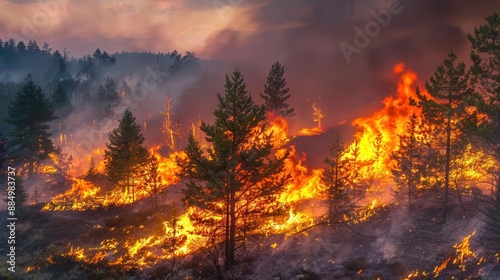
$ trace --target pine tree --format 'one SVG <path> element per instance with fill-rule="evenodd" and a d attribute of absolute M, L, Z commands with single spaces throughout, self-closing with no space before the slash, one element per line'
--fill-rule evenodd
<path fill-rule="evenodd" d="M 464 146 L 459 137 L 462 131 L 464 122 L 467 117 L 465 110 L 468 98 L 473 96 L 473 81 L 469 76 L 469 71 L 465 71 L 465 64 L 462 62 L 456 63 L 457 56 L 451 51 L 448 56 L 444 61 L 443 65 L 439 66 L 434 74 L 426 84 L 426 88 L 431 97 L 422 94 L 417 92 L 420 101 L 419 105 L 423 110 L 423 115 L 431 124 L 435 125 L 437 135 L 443 131 L 444 139 L 442 146 L 446 149 L 444 163 L 445 164 L 443 206 L 444 208 L 442 222 L 446 223 L 448 204 L 448 200 L 450 180 L 450 165 L 453 155 L 457 155 Z"/>
<path fill-rule="evenodd" d="M 165 222 L 168 226 L 166 228 L 164 232 L 165 235 L 163 241 L 162 246 L 168 253 L 171 264 L 169 271 L 169 277 L 167 276 L 168 280 L 177 275 L 177 251 L 184 246 L 187 240 L 186 235 L 181 235 L 181 233 L 184 229 L 179 221 L 179 216 L 177 208 L 175 204 L 172 206 L 171 219 Z"/>
<path fill-rule="evenodd" d="M 42 89 L 34 83 L 29 75 L 27 79 L 27 83 L 20 92 L 18 92 L 16 98 L 7 109 L 9 118 L 5 121 L 14 127 L 10 135 L 9 145 L 11 150 L 11 155 L 18 164 L 27 164 L 27 173 L 30 178 L 33 174 L 37 163 L 48 157 L 49 154 L 54 151 L 54 145 L 50 138 L 51 134 L 48 131 L 50 127 L 47 123 L 57 119 L 53 111 L 52 103 L 46 99 Z"/>
<path fill-rule="evenodd" d="M 35 185 L 34 190 L 32 196 L 31 195 L 32 204 L 37 204 L 39 203 L 40 195 L 40 194 L 37 187 Z"/>
<path fill-rule="evenodd" d="M 118 87 L 116 81 L 111 77 L 107 75 L 104 86 L 100 86 L 97 92 L 97 98 L 102 106 L 102 111 L 104 116 L 110 116 L 115 108 L 119 105 L 120 99 L 118 91 Z"/>
<path fill-rule="evenodd" d="M 373 142 L 373 147 L 372 147 L 374 155 L 373 160 L 373 164 L 371 170 L 372 175 L 371 173 L 372 178 L 371 179 L 379 178 L 381 174 L 380 173 L 383 167 L 384 162 L 382 162 L 382 153 L 385 148 L 386 150 L 386 147 L 383 140 L 383 136 L 382 133 L 378 133 L 375 138 Z"/>
<path fill-rule="evenodd" d="M 59 147 L 55 150 L 53 160 L 55 161 L 53 163 L 55 168 L 55 172 L 51 175 L 51 188 L 57 192 L 64 191 L 71 185 L 70 170 L 71 172 L 73 158 L 70 156 L 68 157 L 66 153 L 63 153 L 62 149 Z"/>
<path fill-rule="evenodd" d="M 94 157 L 91 157 L 89 168 L 85 174 L 85 179 L 92 181 L 94 179 L 99 175 L 99 171 L 97 169 L 95 165 L 95 162 Z"/>
<path fill-rule="evenodd" d="M 264 99 L 265 103 L 266 109 L 278 115 L 286 117 L 291 117 L 295 116 L 293 108 L 289 108 L 289 104 L 286 103 L 289 98 L 290 98 L 289 89 L 286 85 L 286 80 L 284 76 L 285 71 L 283 66 L 279 62 L 275 62 L 271 67 L 267 79 L 266 83 L 264 86 L 264 94 L 261 93 L 260 96 Z"/>
<path fill-rule="evenodd" d="M 488 121 L 481 124 L 478 128 L 478 132 L 483 145 L 487 149 L 487 153 L 491 154 L 495 157 L 496 167 L 500 161 L 500 15 L 496 12 L 486 17 L 486 23 L 476 28 L 473 33 L 468 35 L 469 40 L 472 45 L 471 59 L 473 62 L 472 72 L 474 76 L 478 78 L 481 89 L 481 94 L 478 98 L 477 102 L 477 106 L 482 113 L 488 115 Z M 498 167 L 492 170 L 494 180 L 492 191 L 484 200 L 485 205 L 481 210 L 485 224 L 482 234 L 482 243 L 494 252 L 500 252 L 500 170 Z"/>
<path fill-rule="evenodd" d="M 158 200 L 161 193 L 165 190 L 166 186 L 162 182 L 161 174 L 159 168 L 159 164 L 157 158 L 153 153 L 149 159 L 146 172 L 145 179 L 146 187 L 151 196 L 153 204 L 153 208 L 154 207 L 156 211 L 158 207 Z"/>
<path fill-rule="evenodd" d="M 185 151 L 188 159 L 177 159 L 181 170 L 180 177 L 187 179 L 184 200 L 188 206 L 197 206 L 200 210 L 193 219 L 204 228 L 210 228 L 208 235 L 215 239 L 214 244 L 223 244 L 224 259 L 224 266 L 226 270 L 232 268 L 236 262 L 235 254 L 241 239 L 250 229 L 242 227 L 252 225 L 244 222 L 244 217 L 250 213 L 255 217 L 262 216 L 270 207 L 264 207 L 276 201 L 277 196 L 288 177 L 279 175 L 284 166 L 284 160 L 288 154 L 283 157 L 272 157 L 272 140 L 270 136 L 265 134 L 262 127 L 266 116 L 265 107 L 256 105 L 247 90 L 242 74 L 237 68 L 230 77 L 226 75 L 225 95 L 218 94 L 218 108 L 214 111 L 215 121 L 213 125 L 202 122 L 201 129 L 205 134 L 209 148 L 204 153 L 199 143 L 190 135 Z M 249 210 L 254 205 L 259 206 Z M 222 221 L 216 218 L 222 216 Z M 215 229 L 212 225 L 219 225 Z M 200 218 L 203 213 L 207 214 Z"/>
<path fill-rule="evenodd" d="M 412 206 L 412 199 L 415 195 L 416 188 L 420 181 L 421 172 L 420 171 L 420 158 L 421 152 L 419 140 L 417 138 L 418 130 L 417 132 L 418 121 L 417 117 L 414 113 L 409 119 L 405 135 L 399 135 L 399 146 L 397 150 L 391 154 L 391 159 L 393 159 L 395 163 L 391 170 L 396 185 L 395 192 L 397 197 L 400 197 L 406 189 L 406 193 L 408 200 L 408 207 Z"/>
<path fill-rule="evenodd" d="M 350 197 L 353 193 L 355 188 L 356 173 L 352 172 L 353 162 L 352 158 L 348 157 L 349 149 L 345 147 L 341 137 L 337 134 L 329 149 L 329 155 L 325 161 L 327 165 L 322 174 L 321 180 L 325 187 L 325 192 L 324 190 L 328 205 L 328 224 L 338 224 L 352 209 L 352 205 L 349 204 Z"/>
<path fill-rule="evenodd" d="M 69 99 L 66 91 L 63 86 L 59 83 L 58 82 L 56 90 L 53 92 L 52 97 L 52 101 L 55 107 L 57 108 L 61 108 L 69 104 Z"/>
<path fill-rule="evenodd" d="M 109 136 L 109 143 L 106 144 L 107 148 L 105 152 L 105 162 L 107 175 L 109 180 L 119 185 L 123 186 L 127 193 L 132 195 L 132 201 L 135 201 L 135 186 L 136 180 L 142 172 L 143 166 L 147 163 L 148 155 L 146 148 L 142 146 L 144 139 L 139 126 L 136 122 L 135 118 L 130 110 L 126 109 L 124 112 L 117 128 L 113 129 Z"/>

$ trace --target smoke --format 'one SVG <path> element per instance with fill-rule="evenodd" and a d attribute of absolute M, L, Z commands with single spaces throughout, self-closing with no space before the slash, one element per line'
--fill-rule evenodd
<path fill-rule="evenodd" d="M 156 128 L 158 113 L 167 90 L 172 95 L 175 113 L 185 130 L 200 119 L 210 123 L 213 119 L 212 113 L 217 103 L 216 92 L 223 93 L 224 77 L 238 67 L 244 75 L 250 92 L 257 103 L 263 103 L 258 94 L 262 92 L 267 74 L 272 63 L 279 61 L 285 66 L 286 76 L 291 95 L 290 103 L 297 115 L 291 121 L 291 131 L 313 126 L 312 105 L 316 104 L 327 115 L 322 124 L 328 129 L 342 122 L 349 123 L 357 117 L 367 115 L 381 107 L 380 100 L 395 91 L 395 84 L 389 74 L 394 64 L 403 61 L 424 80 L 430 76 L 449 50 L 453 49 L 464 60 L 468 59 L 469 49 L 466 34 L 483 22 L 484 17 L 496 8 L 494 0 L 483 1 L 479 6 L 467 1 L 411 1 L 405 0 L 347 1 L 311 1 L 291 0 L 239 2 L 218 7 L 212 3 L 181 0 L 165 3 L 154 1 L 107 4 L 97 1 L 82 2 L 70 0 L 60 2 L 54 11 L 50 11 L 47 25 L 39 28 L 33 38 L 54 43 L 54 47 L 61 49 L 63 45 L 76 55 L 91 52 L 98 47 L 109 52 L 118 51 L 148 51 L 182 49 L 197 52 L 204 60 L 198 73 L 188 74 L 188 81 L 181 76 L 161 82 L 158 88 L 134 111 L 140 119 L 147 119 Z M 117 53 L 117 66 L 110 70 L 111 76 L 118 79 L 139 80 L 144 71 L 144 60 L 154 68 L 154 55 L 131 59 Z M 379 26 L 377 34 L 368 38 L 370 42 L 362 47 L 355 44 L 357 29 L 364 30 L 372 23 L 378 23 L 376 16 L 390 9 L 391 5 L 399 6 L 400 12 L 391 14 L 389 20 Z M 28 18 L 41 9 L 34 3 L 15 6 Z M 0 30 L 22 30 L 22 21 L 0 21 Z M 360 50 L 351 54 L 349 63 L 340 46 L 344 42 Z"/>
<path fill-rule="evenodd" d="M 285 67 L 286 75 L 292 96 L 290 102 L 296 109 L 298 121 L 304 126 L 313 126 L 311 105 L 315 103 L 324 108 L 326 129 L 344 120 L 351 121 L 358 116 L 366 114 L 377 109 L 382 99 L 394 90 L 393 82 L 387 74 L 395 64 L 402 61 L 417 72 L 422 79 L 427 79 L 452 48 L 462 59 L 467 60 L 469 53 L 466 33 L 471 32 L 474 25 L 478 26 L 493 9 L 494 1 L 484 1 L 480 7 L 472 7 L 469 1 L 399 1 L 402 11 L 398 14 L 393 14 L 388 25 L 382 28 L 377 36 L 371 38 L 370 43 L 357 54 L 352 55 L 351 63 L 347 62 L 339 46 L 343 42 L 353 44 L 356 27 L 363 29 L 367 23 L 374 20 L 372 13 L 378 13 L 386 9 L 392 1 L 387 0 L 371 1 L 261 1 L 257 4 L 248 5 L 252 23 L 258 27 L 258 31 L 246 32 L 228 28 L 210 36 L 200 53 L 204 56 L 219 59 L 260 71 L 259 76 L 264 78 L 268 67 L 278 59 Z"/>

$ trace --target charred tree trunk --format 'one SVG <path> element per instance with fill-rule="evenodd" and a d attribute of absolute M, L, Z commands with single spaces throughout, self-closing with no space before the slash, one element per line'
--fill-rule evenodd
<path fill-rule="evenodd" d="M 224 239 L 225 247 L 225 266 L 226 270 L 228 268 L 229 258 L 229 245 L 230 227 L 229 229 L 230 223 L 230 199 L 229 192 L 226 196 L 226 212 L 225 231 L 225 241 Z"/>
<path fill-rule="evenodd" d="M 235 241 L 236 235 L 236 209 L 235 192 L 232 190 L 230 194 L 230 209 L 231 213 L 230 222 L 230 226 L 229 247 L 229 252 L 228 256 L 229 258 L 227 262 L 227 268 L 231 268 L 235 263 L 235 257 L 236 239 Z"/>
<path fill-rule="evenodd" d="M 452 97 L 452 93 L 450 88 L 449 93 L 449 98 L 447 122 L 446 131 L 446 150 L 445 173 L 445 179 L 444 202 L 444 209 L 443 216 L 442 220 L 443 224 L 446 223 L 447 217 L 447 206 L 448 202 L 449 184 L 450 165 L 451 157 L 451 131 Z"/>

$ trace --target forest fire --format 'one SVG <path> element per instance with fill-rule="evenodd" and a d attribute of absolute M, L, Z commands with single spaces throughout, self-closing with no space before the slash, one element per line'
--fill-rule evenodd
<path fill-rule="evenodd" d="M 467 272 L 467 266 L 472 271 L 471 267 L 478 267 L 485 261 L 484 257 L 479 258 L 477 254 L 472 251 L 470 247 L 470 238 L 475 235 L 476 231 L 475 229 L 471 234 L 465 236 L 461 242 L 457 243 L 453 246 L 454 252 L 439 265 L 434 268 L 432 272 L 421 271 L 417 270 L 409 274 L 406 279 L 418 278 L 421 276 L 428 276 L 432 275 L 433 278 L 438 278 L 439 276 L 444 274 L 453 279 L 456 277 L 460 278 L 461 273 Z"/>
<path fill-rule="evenodd" d="M 169 218 L 162 217 L 159 225 L 161 234 L 153 232 L 139 237 L 106 239 L 101 241 L 99 246 L 85 249 L 71 244 L 69 252 L 60 254 L 78 261 L 94 264 L 105 261 L 109 265 L 119 265 L 128 268 L 138 267 L 149 268 L 159 262 L 185 256 L 208 246 L 211 241 L 200 232 L 192 218 L 199 219 L 203 210 L 192 205 L 182 213 Z M 354 142 L 350 144 L 344 157 L 359 164 L 359 176 L 354 181 L 362 187 L 364 182 L 375 179 L 388 178 L 393 164 L 392 153 L 399 148 L 396 138 L 407 133 L 407 119 L 414 114 L 420 115 L 420 109 L 410 105 L 410 99 L 417 99 L 414 90 L 417 79 L 416 74 L 404 68 L 404 64 L 397 64 L 393 72 L 400 80 L 396 95 L 387 97 L 383 102 L 384 108 L 369 117 L 358 118 L 352 123 L 361 130 L 355 136 Z M 275 152 L 275 157 L 280 158 L 287 154 L 281 176 L 290 176 L 277 200 L 285 212 L 261 225 L 259 229 L 248 234 L 283 235 L 284 239 L 298 232 L 307 233 L 307 229 L 315 227 L 323 217 L 308 212 L 300 205 L 307 201 L 313 201 L 321 206 L 326 192 L 323 169 L 308 169 L 303 163 L 307 154 L 299 155 L 294 145 L 289 145 L 288 123 L 285 118 L 268 112 L 265 135 L 272 136 L 272 142 Z M 138 179 L 133 196 L 127 189 L 121 188 L 105 191 L 90 181 L 77 176 L 73 181 L 71 189 L 55 197 L 43 207 L 43 211 L 58 211 L 62 210 L 81 211 L 111 206 L 129 205 L 137 201 L 151 196 L 151 190 Z M 364 197 L 355 198 L 354 205 L 341 211 L 336 221 L 351 226 L 367 221 L 387 206 L 378 197 L 380 190 L 370 185 Z M 155 145 L 149 149 L 149 154 L 156 159 L 161 180 L 161 185 L 167 187 L 178 182 L 179 167 L 177 161 L 186 159 L 188 155 L 184 151 L 174 152 L 165 157 L 160 154 L 161 145 Z M 492 161 L 480 161 L 486 158 L 483 153 L 468 147 L 460 160 L 465 163 L 464 172 L 456 175 L 457 180 L 477 180 L 484 177 L 473 167 L 480 163 L 483 168 Z M 430 275 L 438 276 L 452 263 L 465 270 L 465 259 L 476 256 L 468 249 L 468 236 L 461 245 L 456 244 L 457 257 L 447 259 L 431 273 L 418 270 L 410 274 L 408 278 Z M 311 135 L 323 133 L 319 127 L 306 132 L 302 131 L 301 135 Z M 94 149 L 95 158 L 103 158 L 105 153 L 103 149 Z M 100 160 L 96 172 L 105 172 L 105 164 Z M 209 218 L 216 222 L 223 222 L 223 216 L 213 216 Z M 276 242 L 269 246 L 277 249 Z M 130 229 L 122 229 L 126 234 Z"/>
<path fill-rule="evenodd" d="M 500 15 L 492 15 L 487 26 L 471 35 L 473 66 L 468 68 L 452 50 L 425 83 L 402 62 L 388 68 L 384 62 L 379 75 L 365 76 L 367 84 L 350 91 L 346 85 L 327 85 L 295 75 L 285 75 L 285 67 L 277 61 L 271 65 L 263 88 L 254 91 L 261 73 L 244 74 L 238 67 L 228 74 L 225 61 L 200 60 L 194 53 L 110 54 L 97 49 L 94 54 L 72 60 L 44 45 L 42 53 L 31 40 L 28 53 L 53 62 L 47 73 L 27 76 L 24 82 L 5 84 L 11 74 L 0 77 L 0 90 L 9 92 L 5 124 L 9 137 L 0 136 L 0 158 L 7 169 L 7 220 L 16 221 L 0 234 L 8 237 L 16 235 L 27 241 L 7 249 L 16 252 L 18 277 L 38 279 L 260 279 L 406 279 L 451 278 L 470 279 L 496 273 L 499 258 L 498 217 L 499 206 L 498 95 L 498 71 L 490 61 L 498 61 L 498 52 L 491 52 L 489 43 L 500 27 Z M 356 108 L 347 91 L 358 97 L 364 90 L 386 88 L 388 71 L 394 82 L 394 93 L 375 92 L 368 100 L 385 94 L 379 110 L 363 115 L 353 115 L 369 108 Z M 139 57 L 156 62 L 154 69 L 145 64 L 146 78 L 125 69 L 116 60 L 133 61 Z M 23 55 L 29 47 L 13 41 L 0 42 L 0 57 Z M 312 104 L 312 122 L 304 121 L 304 114 Z M 430 72 L 411 61 L 420 76 Z M 386 11 L 372 14 L 381 25 Z M 244 63 L 242 69 L 262 69 Z M 402 61 L 405 57 L 395 57 L 385 61 Z M 15 66 L 16 58 L 4 62 Z M 289 89 L 286 78 L 294 78 Z M 220 74 L 220 84 L 212 81 Z M 361 83 L 358 74 L 353 81 Z"/>
<path fill-rule="evenodd" d="M 111 191 L 103 191 L 101 187 L 96 186 L 91 182 L 83 178 L 74 178 L 70 190 L 54 197 L 43 208 L 44 211 L 55 210 L 53 211 L 72 210 L 82 211 L 89 209 L 95 209 L 99 207 L 105 207 L 113 205 L 118 206 L 131 204 L 133 201 L 131 193 L 126 190 L 118 188 Z M 176 183 L 179 179 L 176 175 L 178 168 L 176 164 L 176 158 L 186 156 L 183 152 L 170 153 L 169 157 L 162 157 L 157 151 L 159 147 L 153 147 L 150 152 L 158 161 L 159 170 L 161 170 L 161 183 L 165 186 L 169 186 Z M 136 187 L 134 195 L 135 199 L 139 200 L 150 196 L 151 190 L 139 183 Z"/>
<path fill-rule="evenodd" d="M 405 135 L 409 117 L 414 114 L 419 115 L 421 110 L 419 108 L 410 105 L 410 99 L 417 99 L 415 92 L 415 88 L 417 84 L 417 74 L 405 68 L 405 63 L 399 63 L 393 67 L 393 75 L 399 80 L 396 95 L 386 97 L 383 101 L 384 107 L 379 111 L 368 117 L 361 117 L 354 120 L 353 125 L 359 128 L 359 132 L 354 136 L 356 140 L 350 146 L 350 150 L 349 157 L 356 157 L 359 162 L 363 163 L 360 169 L 361 176 L 367 178 L 378 178 L 390 176 L 390 168 L 393 164 L 390 154 L 398 149 L 398 135 Z"/>

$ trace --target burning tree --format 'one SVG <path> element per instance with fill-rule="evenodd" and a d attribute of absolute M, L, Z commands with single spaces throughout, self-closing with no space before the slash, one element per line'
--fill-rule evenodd
<path fill-rule="evenodd" d="M 165 111 L 161 113 L 165 118 L 162 125 L 162 131 L 166 137 L 166 141 L 167 145 L 171 151 L 177 151 L 179 146 L 180 139 L 181 133 L 180 128 L 180 124 L 179 120 L 174 124 L 173 124 L 171 111 L 172 107 L 172 98 L 168 95 L 165 100 Z"/>
<path fill-rule="evenodd" d="M 102 107 L 102 114 L 106 117 L 111 116 L 113 109 L 119 105 L 120 99 L 117 82 L 111 77 L 107 75 L 104 86 L 101 85 L 97 92 L 97 100 Z"/>
<path fill-rule="evenodd" d="M 438 67 L 434 75 L 430 78 L 430 82 L 426 83 L 426 88 L 430 96 L 425 95 L 417 91 L 419 99 L 418 106 L 422 108 L 422 112 L 425 120 L 435 127 L 436 145 L 445 151 L 444 160 L 445 167 L 444 174 L 444 194 L 443 203 L 444 209 L 442 221 L 446 222 L 449 189 L 452 157 L 459 156 L 462 151 L 465 147 L 465 143 L 462 133 L 464 122 L 468 117 L 465 109 L 467 105 L 466 100 L 473 96 L 473 81 L 469 76 L 469 71 L 465 71 L 465 64 L 462 62 L 456 63 L 457 56 L 452 52 L 450 52 L 442 65 Z"/>
<path fill-rule="evenodd" d="M 93 156 L 92 156 L 90 160 L 89 168 L 83 177 L 84 177 L 84 179 L 91 181 L 95 179 L 99 176 L 99 172 L 96 167 L 95 164 L 95 160 Z"/>
<path fill-rule="evenodd" d="M 53 161 L 54 169 L 55 169 L 50 178 L 51 184 L 52 189 L 56 190 L 56 192 L 65 191 L 71 184 L 70 172 L 72 167 L 72 163 L 73 159 L 71 155 L 68 157 L 66 153 L 63 153 L 62 149 L 59 146 L 55 151 L 51 157 Z"/>
<path fill-rule="evenodd" d="M 289 89 L 286 85 L 286 79 L 284 76 L 285 71 L 283 66 L 279 62 L 275 62 L 271 67 L 267 79 L 266 83 L 264 86 L 264 94 L 261 93 L 260 96 L 264 99 L 266 108 L 267 110 L 272 112 L 277 115 L 285 117 L 293 117 L 295 114 L 293 108 L 289 108 L 289 104 L 286 103 L 289 98 L 290 98 Z"/>
<path fill-rule="evenodd" d="M 397 196 L 403 193 L 405 188 L 408 199 L 408 207 L 410 207 L 412 202 L 412 198 L 415 194 L 416 188 L 420 181 L 421 171 L 420 173 L 421 166 L 419 158 L 420 146 L 420 141 L 417 137 L 419 132 L 417 130 L 418 120 L 416 114 L 414 114 L 409 118 L 406 135 L 399 135 L 399 146 L 398 150 L 392 153 L 391 158 L 396 162 L 391 170 L 393 175 L 394 180 L 397 186 L 395 192 Z"/>
<path fill-rule="evenodd" d="M 318 128 L 321 132 L 322 128 L 321 121 L 325 116 L 322 112 L 321 109 L 314 104 L 312 105 L 313 111 L 313 120 L 318 123 Z"/>
<path fill-rule="evenodd" d="M 139 126 L 136 122 L 135 118 L 130 110 L 126 109 L 121 119 L 117 128 L 113 129 L 109 136 L 110 143 L 106 144 L 107 148 L 105 152 L 105 162 L 107 175 L 110 180 L 124 187 L 127 194 L 132 194 L 132 201 L 135 201 L 135 186 L 136 180 L 143 172 L 143 166 L 147 163 L 148 157 L 148 152 L 146 148 L 142 146 L 144 139 Z"/>
<path fill-rule="evenodd" d="M 9 144 L 11 151 L 11 155 L 16 163 L 23 164 L 27 167 L 27 174 L 30 178 L 34 173 L 35 169 L 40 162 L 48 157 L 50 153 L 54 151 L 54 145 L 50 138 L 51 134 L 48 132 L 49 126 L 47 123 L 56 119 L 51 102 L 46 97 L 40 86 L 36 85 L 32 80 L 31 74 L 26 79 L 26 85 L 17 94 L 16 98 L 8 109 L 8 118 L 6 122 L 15 127 L 10 134 Z"/>
<path fill-rule="evenodd" d="M 484 238 L 483 243 L 489 248 L 496 252 L 500 252 L 500 169 L 497 168 L 500 161 L 500 47 L 500 16 L 497 12 L 486 18 L 486 24 L 482 25 L 475 29 L 473 34 L 469 34 L 468 37 L 472 45 L 471 59 L 473 62 L 472 73 L 478 78 L 481 95 L 479 96 L 477 102 L 480 112 L 487 116 L 487 121 L 483 122 L 478 131 L 484 145 L 494 157 L 496 162 L 497 167 L 491 169 L 494 186 L 490 195 L 485 199 L 486 205 L 483 210 L 485 225 L 483 236 Z"/>
<path fill-rule="evenodd" d="M 206 134 L 206 140 L 209 146 L 204 153 L 200 144 L 195 140 L 193 134 L 189 137 L 186 149 L 187 158 L 177 160 L 181 170 L 180 177 L 187 179 L 184 202 L 189 206 L 194 206 L 200 209 L 192 218 L 211 238 L 215 251 L 220 243 L 223 254 L 224 269 L 228 270 L 236 264 L 236 252 L 246 240 L 242 237 L 256 228 L 257 224 L 248 222 L 248 218 L 257 219 L 272 211 L 269 206 L 276 203 L 278 195 L 287 180 L 287 176 L 280 173 L 284 168 L 284 161 L 289 153 L 280 156 L 272 157 L 273 140 L 271 135 L 264 133 L 264 123 L 266 116 L 265 107 L 256 105 L 247 90 L 242 74 L 237 68 L 229 78 L 226 74 L 225 95 L 218 94 L 218 106 L 214 113 L 216 119 L 213 125 L 202 122 L 201 129 Z M 214 261 L 218 267 L 219 258 L 215 257 Z"/>
<path fill-rule="evenodd" d="M 355 185 L 355 181 L 357 178 L 357 173 L 352 171 L 353 163 L 353 159 L 348 156 L 349 149 L 345 147 L 341 138 L 337 133 L 337 135 L 329 149 L 329 157 L 324 161 L 327 165 L 322 174 L 321 180 L 325 187 L 325 193 L 328 205 L 328 224 L 335 224 L 342 221 L 344 216 L 354 209 L 351 199 L 356 190 Z"/>
<path fill-rule="evenodd" d="M 162 182 L 161 174 L 160 173 L 158 161 L 154 153 L 149 159 L 147 166 L 145 178 L 146 187 L 151 196 L 155 210 L 158 208 L 158 199 L 160 195 L 164 190 L 166 186 Z"/>

